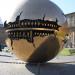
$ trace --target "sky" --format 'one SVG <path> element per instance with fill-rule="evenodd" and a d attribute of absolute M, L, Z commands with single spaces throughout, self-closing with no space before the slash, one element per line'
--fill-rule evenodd
<path fill-rule="evenodd" d="M 2 21 L 4 21 L 10 18 L 16 9 L 21 3 L 22 2 L 26 0 L 0 0 L 0 16 L 2 19 Z M 75 12 L 75 0 L 50 0 L 52 1 L 60 7 L 60 9 L 65 13 L 63 14 L 67 14 L 70 13 Z"/>
<path fill-rule="evenodd" d="M 70 13 L 75 12 L 75 0 L 50 0 L 52 1 L 60 7 L 62 11 L 66 14 Z"/>

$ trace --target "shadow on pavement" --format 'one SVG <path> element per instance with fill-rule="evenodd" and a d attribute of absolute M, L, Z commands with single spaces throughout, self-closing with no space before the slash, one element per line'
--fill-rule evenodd
<path fill-rule="evenodd" d="M 63 64 L 54 63 L 50 63 L 38 64 L 33 64 L 29 63 L 24 66 L 31 72 L 35 74 L 33 75 L 75 75 L 75 64 L 69 64 L 71 63 L 67 64 L 63 63 Z"/>

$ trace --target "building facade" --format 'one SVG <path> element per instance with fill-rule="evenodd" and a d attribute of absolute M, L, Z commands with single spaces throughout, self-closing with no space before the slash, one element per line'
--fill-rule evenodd
<path fill-rule="evenodd" d="M 66 14 L 68 25 L 69 31 L 70 29 L 69 40 L 68 47 L 75 48 L 75 12 L 73 13 Z"/>

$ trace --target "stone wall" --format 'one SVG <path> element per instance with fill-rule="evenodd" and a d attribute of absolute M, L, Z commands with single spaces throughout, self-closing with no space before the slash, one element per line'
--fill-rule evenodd
<path fill-rule="evenodd" d="M 5 29 L 2 27 L 0 27 L 0 44 L 5 44 L 5 39 L 7 38 L 7 34 L 5 33 Z"/>
<path fill-rule="evenodd" d="M 75 12 L 72 13 L 66 14 L 68 25 L 68 27 L 70 31 L 69 38 L 71 39 L 68 41 L 71 41 L 67 44 L 70 45 L 69 47 L 75 48 Z M 72 45 L 72 46 L 71 47 L 71 45 Z"/>

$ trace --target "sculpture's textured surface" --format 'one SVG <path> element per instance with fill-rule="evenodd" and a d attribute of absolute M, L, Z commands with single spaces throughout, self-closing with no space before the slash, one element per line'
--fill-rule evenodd
<path fill-rule="evenodd" d="M 51 59 L 56 56 L 63 44 L 62 44 L 65 36 L 67 33 L 66 23 L 66 19 L 63 13 L 62 12 L 55 4 L 48 0 L 28 0 L 28 1 L 22 4 L 16 11 L 8 24 L 5 22 L 6 31 L 8 34 L 8 39 L 6 41 L 7 44 L 10 49 L 15 53 L 17 57 L 24 61 L 29 62 L 39 63 L 40 62 L 45 62 Z"/>

